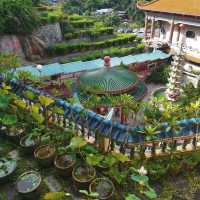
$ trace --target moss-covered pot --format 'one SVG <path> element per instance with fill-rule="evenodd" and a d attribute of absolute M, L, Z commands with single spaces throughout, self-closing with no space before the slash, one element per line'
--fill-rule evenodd
<path fill-rule="evenodd" d="M 8 179 L 9 176 L 12 175 L 12 174 L 15 170 L 17 165 L 16 160 L 10 158 L 4 157 L 0 157 L 0 183 L 5 183 Z"/>
<path fill-rule="evenodd" d="M 37 147 L 34 152 L 34 156 L 39 163 L 41 165 L 45 167 L 48 167 L 52 165 L 54 160 L 55 154 L 55 147 L 54 147 L 50 145 L 44 145 Z"/>
<path fill-rule="evenodd" d="M 94 179 L 96 175 L 96 171 L 93 167 L 88 165 L 82 164 L 83 165 L 78 165 L 74 167 L 72 173 L 72 177 L 78 189 L 88 189 L 90 182 Z"/>
<path fill-rule="evenodd" d="M 40 193 L 40 187 L 42 180 L 42 179 L 39 173 L 34 171 L 29 171 L 20 175 L 17 180 L 16 185 L 16 189 L 18 193 L 19 193 L 22 198 L 27 199 L 34 199 L 34 200 L 38 199 L 38 197 Z"/>
<path fill-rule="evenodd" d="M 31 139 L 29 136 L 25 136 L 21 138 L 20 141 L 20 145 L 25 153 L 29 154 L 33 153 L 35 148 L 36 148 L 37 143 L 36 140 Z"/>
<path fill-rule="evenodd" d="M 103 200 L 111 200 L 114 195 L 115 189 L 114 184 L 109 179 L 105 178 L 98 178 L 94 179 L 91 183 L 89 187 L 89 191 L 92 192 L 97 192 L 99 195 L 98 199 Z"/>
<path fill-rule="evenodd" d="M 56 156 L 54 160 L 54 164 L 56 168 L 56 169 L 60 175 L 65 176 L 71 176 L 74 165 L 75 165 L 76 159 L 73 155 L 69 155 L 65 154 L 67 155 L 57 156 Z"/>

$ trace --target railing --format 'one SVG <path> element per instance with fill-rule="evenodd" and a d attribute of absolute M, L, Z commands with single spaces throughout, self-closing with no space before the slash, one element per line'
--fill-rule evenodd
<path fill-rule="evenodd" d="M 50 112 L 51 114 L 49 120 L 54 123 L 58 124 L 63 127 L 67 128 L 71 125 L 75 128 L 77 132 L 86 138 L 93 137 L 95 143 L 98 145 L 97 136 L 98 135 L 105 139 L 106 147 L 107 150 L 118 150 L 124 154 L 128 154 L 131 158 L 135 157 L 140 158 L 148 158 L 152 156 L 161 156 L 168 155 L 174 153 L 182 153 L 200 150 L 200 131 L 199 133 L 200 118 L 194 118 L 177 122 L 181 129 L 178 133 L 164 131 L 168 125 L 163 123 L 163 129 L 157 135 L 156 139 L 148 141 L 143 134 L 139 133 L 141 131 L 145 128 L 142 125 L 134 126 L 125 125 L 108 120 L 90 110 L 86 110 L 78 105 L 72 105 L 61 99 L 57 99 L 51 96 L 55 101 L 55 105 L 61 107 L 64 111 L 64 116 L 56 113 Z M 27 90 L 31 91 L 39 95 L 43 95 L 50 96 L 37 89 L 33 88 L 29 86 L 22 88 L 17 82 L 12 82 L 12 91 L 22 98 L 29 104 L 33 104 L 34 102 L 28 99 L 23 96 L 23 92 Z"/>

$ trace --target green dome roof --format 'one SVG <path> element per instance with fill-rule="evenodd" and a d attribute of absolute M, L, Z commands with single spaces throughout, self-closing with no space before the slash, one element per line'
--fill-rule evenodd
<path fill-rule="evenodd" d="M 109 93 L 112 94 L 117 94 L 129 91 L 134 88 L 134 86 L 138 83 L 138 79 L 137 75 L 133 72 L 124 68 L 120 67 L 111 67 L 113 68 L 108 67 L 104 67 L 104 68 L 99 69 L 83 73 L 80 77 L 80 79 L 79 79 L 81 87 L 86 88 L 88 87 L 95 88 L 97 94 Z"/>

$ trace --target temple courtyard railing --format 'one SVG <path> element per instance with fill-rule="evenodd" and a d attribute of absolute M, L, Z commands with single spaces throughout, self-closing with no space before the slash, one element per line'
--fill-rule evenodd
<path fill-rule="evenodd" d="M 19 96 L 25 101 L 30 104 L 34 103 L 32 100 L 28 99 L 23 95 L 24 91 L 30 91 L 38 95 L 48 96 L 55 100 L 55 105 L 63 109 L 64 115 L 56 113 L 50 111 L 51 115 L 49 119 L 54 123 L 58 123 L 59 125 L 67 128 L 72 125 L 80 134 L 86 138 L 92 137 L 97 145 L 99 145 L 98 142 L 99 136 L 103 139 L 106 147 L 107 148 L 103 150 L 118 150 L 122 153 L 128 154 L 131 158 L 136 157 L 142 157 L 163 156 L 168 155 L 172 153 L 178 153 L 180 154 L 188 152 L 200 150 L 200 133 L 199 128 L 200 122 L 200 118 L 184 119 L 176 122 L 180 127 L 180 131 L 175 133 L 171 130 L 172 131 L 167 131 L 168 123 L 163 124 L 163 128 L 158 133 L 156 136 L 156 139 L 148 140 L 146 139 L 145 135 L 141 133 L 144 129 L 144 125 L 131 126 L 122 124 L 105 119 L 104 117 L 90 110 L 85 109 L 79 105 L 73 105 L 61 99 L 50 96 L 39 90 L 30 86 L 21 87 L 17 82 L 11 81 L 12 91 Z"/>

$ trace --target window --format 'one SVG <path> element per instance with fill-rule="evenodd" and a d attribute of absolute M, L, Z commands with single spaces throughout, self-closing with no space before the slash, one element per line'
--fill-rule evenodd
<path fill-rule="evenodd" d="M 195 38 L 195 32 L 190 30 L 189 29 L 186 33 L 186 37 L 189 38 Z"/>

